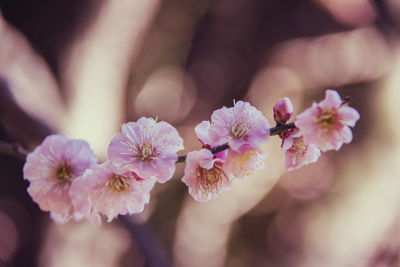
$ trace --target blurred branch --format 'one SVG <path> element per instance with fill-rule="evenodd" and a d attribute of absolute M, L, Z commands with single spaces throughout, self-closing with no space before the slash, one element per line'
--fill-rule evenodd
<path fill-rule="evenodd" d="M 137 56 L 140 52 L 143 44 L 144 38 L 147 34 L 159 9 L 160 0 L 140 0 L 136 1 L 126 0 L 115 1 L 111 0 L 103 0 L 98 14 L 90 24 L 85 25 L 85 34 L 76 38 L 65 54 L 64 62 L 60 69 L 62 82 L 68 92 L 68 123 L 64 125 L 64 131 L 71 136 L 78 136 L 87 140 L 91 145 L 93 150 L 101 157 L 105 157 L 104 147 L 119 127 L 125 116 L 128 83 L 131 75 L 131 71 L 135 66 Z M 85 121 L 90 123 L 81 123 Z"/>
<path fill-rule="evenodd" d="M 37 53 L 24 34 L 16 29 L 3 18 L 2 14 L 0 14 L 0 43 L 2 48 L 0 51 L 0 75 L 1 79 L 0 84 L 1 89 L 0 96 L 2 102 L 0 108 L 1 114 L 6 119 L 11 117 L 10 128 L 24 123 L 15 118 L 12 118 L 15 114 L 8 109 L 15 107 L 21 111 L 16 115 L 20 116 L 23 113 L 47 126 L 47 128 L 58 129 L 64 118 L 65 112 L 64 102 L 59 91 L 59 86 L 54 76 L 43 57 Z M 31 127 L 36 130 L 31 124 L 30 127 L 25 127 L 28 131 L 26 132 L 15 129 L 23 138 L 24 144 L 34 144 L 38 141 L 36 135 L 29 136 Z"/>
<path fill-rule="evenodd" d="M 145 224 L 138 224 L 130 220 L 128 216 L 120 216 L 119 219 L 125 226 L 136 240 L 139 247 L 146 260 L 145 267 L 167 267 L 172 266 L 168 262 L 166 258 L 165 253 L 159 241 L 150 228 Z"/>
<path fill-rule="evenodd" d="M 26 160 L 26 157 L 29 152 L 25 149 L 23 148 L 19 145 L 15 143 L 9 143 L 2 141 L 0 141 L 0 154 L 2 154 L 9 155 L 24 161 Z"/>
<path fill-rule="evenodd" d="M 16 100 L 12 94 L 12 90 L 5 78 L 0 75 L 0 120 L 1 124 L 5 129 L 9 136 L 12 136 L 12 140 L 18 144 L 27 148 L 36 146 L 38 144 L 48 135 L 53 131 L 46 122 L 39 118 L 35 118 L 24 110 L 16 101 Z"/>

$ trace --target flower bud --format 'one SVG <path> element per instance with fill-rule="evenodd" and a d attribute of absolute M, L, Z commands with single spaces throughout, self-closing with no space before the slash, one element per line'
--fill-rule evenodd
<path fill-rule="evenodd" d="M 277 124 L 284 124 L 292 117 L 293 113 L 293 107 L 291 101 L 286 97 L 280 99 L 273 105 L 274 119 Z"/>

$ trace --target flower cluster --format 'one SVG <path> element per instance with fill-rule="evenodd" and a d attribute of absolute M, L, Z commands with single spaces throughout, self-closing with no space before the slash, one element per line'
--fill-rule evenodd
<path fill-rule="evenodd" d="M 156 182 L 164 183 L 171 179 L 175 171 L 175 163 L 181 161 L 185 156 L 178 160 L 177 152 L 183 149 L 183 141 L 175 128 L 168 123 L 142 117 L 136 122 L 129 122 L 121 126 L 121 131 L 113 137 L 108 148 L 108 161 L 98 165 L 95 155 L 85 140 L 72 140 L 63 134 L 49 135 L 27 158 L 24 168 L 24 178 L 30 181 L 28 191 L 34 201 L 58 223 L 65 223 L 71 219 L 78 220 L 85 219 L 98 226 L 102 221 L 102 217 L 106 217 L 108 222 L 117 216 L 142 212 L 145 206 L 150 201 L 150 192 Z M 283 98 L 277 101 L 273 108 L 275 127 L 271 128 L 268 121 L 262 113 L 247 102 L 239 101 L 234 103 L 233 107 L 224 107 L 213 112 L 210 121 L 204 121 L 195 126 L 195 132 L 202 146 L 200 150 L 189 152 L 186 157 L 186 164 L 182 180 L 188 187 L 189 193 L 196 201 L 204 202 L 218 198 L 221 193 L 231 189 L 236 180 L 251 176 L 265 167 L 264 161 L 266 154 L 260 147 L 273 135 L 278 134 L 282 141 L 282 148 L 285 154 L 285 170 L 293 170 L 318 160 L 322 151 L 339 150 L 343 144 L 353 141 L 351 128 L 360 117 L 359 113 L 340 98 L 339 94 L 333 90 L 327 90 L 325 100 L 315 104 L 296 117 L 294 123 L 288 123 L 294 114 L 292 104 L 288 98 Z"/>
<path fill-rule="evenodd" d="M 82 140 L 72 140 L 63 134 L 48 136 L 33 152 L 28 155 L 24 170 L 24 178 L 30 181 L 28 192 L 42 210 L 49 211 L 52 218 L 59 223 L 64 223 L 71 219 L 79 220 L 84 218 L 95 224 L 101 224 L 102 214 L 110 221 L 118 215 L 130 214 L 142 212 L 150 197 L 150 192 L 156 181 L 163 183 L 171 178 L 175 170 L 175 163 L 178 159 L 177 152 L 183 149 L 183 141 L 174 127 L 165 122 L 158 122 L 149 118 L 141 118 L 136 122 L 132 122 L 122 125 L 121 132 L 116 134 L 112 139 L 108 149 L 108 161 L 102 164 L 96 164 L 96 158 L 88 143 Z"/>
<path fill-rule="evenodd" d="M 218 198 L 220 193 L 230 189 L 236 179 L 247 177 L 264 168 L 264 162 L 265 154 L 260 150 L 260 145 L 268 140 L 270 126 L 267 120 L 261 112 L 246 102 L 238 101 L 231 108 L 224 107 L 214 112 L 211 117 L 211 123 L 205 120 L 195 127 L 196 134 L 203 146 L 202 150 L 190 152 L 187 156 L 185 170 L 185 174 L 182 180 L 189 188 L 190 195 L 197 201 L 203 202 Z M 229 150 L 225 150 L 216 154 L 212 154 L 209 149 L 212 149 L 226 143 L 229 145 Z"/>
<path fill-rule="evenodd" d="M 351 143 L 353 135 L 350 127 L 354 127 L 356 122 L 360 117 L 358 111 L 347 105 L 347 101 L 343 101 L 338 93 L 333 90 L 327 90 L 325 99 L 319 103 L 315 103 L 309 108 L 297 116 L 295 122 L 296 127 L 279 134 L 282 139 L 282 147 L 285 152 L 285 156 L 286 160 L 285 165 L 286 170 L 293 170 L 299 168 L 304 165 L 317 161 L 321 154 L 321 151 L 335 150 L 339 150 L 344 143 Z M 274 107 L 274 115 L 277 125 L 286 123 L 293 113 L 293 108 L 289 98 L 285 98 L 278 101 Z"/>

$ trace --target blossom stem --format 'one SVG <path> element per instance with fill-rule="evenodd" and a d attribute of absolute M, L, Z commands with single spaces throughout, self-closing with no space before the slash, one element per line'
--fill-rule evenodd
<path fill-rule="evenodd" d="M 276 135 L 280 135 L 279 134 L 290 129 L 294 129 L 296 127 L 293 121 L 292 123 L 290 123 L 282 125 L 278 125 L 275 127 L 270 128 L 270 136 Z"/>
<path fill-rule="evenodd" d="M 2 141 L 0 141 L 0 154 L 2 154 L 9 155 L 21 160 L 25 160 L 27 155 L 30 152 L 18 144 L 16 143 L 10 143 Z M 270 136 L 277 135 L 278 135 L 283 132 L 296 127 L 293 123 L 290 123 L 282 125 L 278 125 L 275 127 L 270 128 Z M 224 144 L 210 149 L 213 154 L 229 149 L 229 147 L 228 142 Z M 183 155 L 178 157 L 177 163 L 181 163 L 186 161 L 186 156 L 188 155 Z"/>
<path fill-rule="evenodd" d="M 282 125 L 278 125 L 275 127 L 270 128 L 270 136 L 277 135 L 278 135 L 281 133 L 290 129 L 294 129 L 296 127 L 294 123 L 292 123 L 294 122 Z M 229 147 L 228 143 L 226 143 L 224 144 L 210 149 L 210 150 L 213 154 L 229 149 Z M 185 162 L 186 160 L 187 155 L 183 155 L 178 157 L 177 163 Z"/>

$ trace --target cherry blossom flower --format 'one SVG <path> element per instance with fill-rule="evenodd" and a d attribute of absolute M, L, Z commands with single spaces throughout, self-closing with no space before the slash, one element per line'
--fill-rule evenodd
<path fill-rule="evenodd" d="M 96 185 L 97 181 L 94 180 L 88 181 L 87 177 L 90 177 L 94 169 L 87 169 L 82 176 L 76 178 L 72 183 L 70 189 L 69 194 L 71 198 L 73 207 L 74 207 L 74 211 L 73 216 L 74 220 L 79 221 L 83 219 L 87 219 L 91 223 L 94 225 L 101 225 L 102 222 L 100 213 L 94 209 L 89 199 L 89 194 Z"/>
<path fill-rule="evenodd" d="M 78 177 L 82 175 L 86 169 L 94 168 L 96 162 L 96 158 L 88 143 L 82 140 L 72 140 L 63 134 L 57 134 L 46 137 L 42 143 L 31 153 L 28 156 L 23 170 L 25 179 L 29 180 L 30 184 L 27 190 L 32 198 L 40 207 L 43 211 L 49 211 L 52 218 L 58 223 L 64 223 L 68 221 L 74 213 L 69 192 L 71 183 Z"/>
<path fill-rule="evenodd" d="M 209 121 L 202 121 L 202 122 L 198 124 L 195 128 L 195 132 L 199 140 L 203 145 L 204 146 L 208 148 L 213 147 L 224 144 L 224 142 L 223 141 L 217 142 L 219 138 L 218 134 L 215 130 L 211 128 L 211 125 Z"/>
<path fill-rule="evenodd" d="M 154 119 L 141 117 L 137 122 L 129 122 L 122 125 L 121 132 L 115 135 L 112 139 L 108 149 L 108 157 L 113 165 L 122 172 L 130 171 L 135 173 L 140 177 L 146 179 L 154 176 L 158 182 L 163 183 L 170 179 L 175 171 L 175 163 L 178 159 L 177 152 L 183 149 L 183 141 L 174 127 L 165 122 L 156 122 Z"/>
<path fill-rule="evenodd" d="M 203 145 L 203 148 L 211 149 L 218 146 L 222 145 L 226 142 L 223 141 L 218 143 L 213 141 L 219 139 L 218 134 L 214 131 L 216 130 L 212 129 L 209 121 L 202 121 L 202 122 L 198 124 L 195 128 L 195 132 L 198 138 Z M 228 150 L 224 150 L 215 154 L 214 153 L 214 158 L 218 158 L 223 160 L 225 159 L 228 152 Z"/>
<path fill-rule="evenodd" d="M 222 151 L 215 154 L 213 158 L 218 158 L 223 161 L 219 164 L 223 164 L 225 172 L 231 179 L 240 178 L 244 178 L 254 174 L 265 167 L 263 160 L 267 155 L 258 149 L 254 149 L 249 145 L 244 145 L 240 149 L 241 153 L 231 149 Z M 218 140 L 217 135 L 211 126 L 209 121 L 204 121 L 196 126 L 195 129 L 196 134 L 202 143 L 204 148 L 210 149 L 220 145 L 224 144 L 224 142 L 217 143 L 213 143 L 213 140 Z"/>
<path fill-rule="evenodd" d="M 305 143 L 305 141 L 299 130 L 296 129 L 288 133 L 288 134 L 283 141 L 282 148 L 285 152 L 285 169 L 289 171 L 297 169 L 301 167 L 310 163 L 316 162 L 320 156 L 320 151 L 315 145 Z"/>
<path fill-rule="evenodd" d="M 94 168 L 93 170 L 85 172 L 84 175 L 76 179 L 71 187 L 71 196 L 76 210 L 77 216 L 86 218 L 94 224 L 99 224 L 99 214 L 103 214 L 108 217 L 108 223 L 114 218 L 119 215 L 139 213 L 143 211 L 145 206 L 149 202 L 150 196 L 150 192 L 155 183 L 155 178 L 142 179 L 132 172 L 128 172 L 123 174 L 116 172 L 115 168 L 108 162 L 106 162 Z"/>
<path fill-rule="evenodd" d="M 245 178 L 255 174 L 259 171 L 265 168 L 264 160 L 266 157 L 266 153 L 258 149 L 253 149 L 249 147 L 243 150 L 240 153 L 233 150 L 229 150 L 224 166 L 225 170 L 231 179 L 238 178 Z"/>
<path fill-rule="evenodd" d="M 181 180 L 189 187 L 189 194 L 197 201 L 204 202 L 218 198 L 220 193 L 230 189 L 232 186 L 232 181 L 230 180 L 223 167 L 223 162 L 220 158 L 215 158 L 213 154 L 207 149 L 201 149 L 201 150 L 188 153 L 186 161 L 185 172 L 184 176 Z"/>
<path fill-rule="evenodd" d="M 344 104 L 341 99 L 339 94 L 334 90 L 327 90 L 326 93 L 325 99 L 319 103 L 315 103 L 296 118 L 295 124 L 300 130 L 306 142 L 315 145 L 323 151 L 333 150 L 339 150 L 344 143 L 350 143 L 353 137 L 352 132 L 349 126 L 354 127 L 356 122 L 360 117 L 360 116 L 357 110 Z"/>
<path fill-rule="evenodd" d="M 284 124 L 292 117 L 293 113 L 293 107 L 291 102 L 289 98 L 285 97 L 280 99 L 274 104 L 273 109 L 274 119 L 277 124 Z"/>
<path fill-rule="evenodd" d="M 218 138 L 215 138 L 214 143 L 229 143 L 229 147 L 234 150 L 240 152 L 240 150 L 243 146 L 248 145 L 255 149 L 258 149 L 261 143 L 267 141 L 269 137 L 269 130 L 270 126 L 267 120 L 261 112 L 247 102 L 239 101 L 234 104 L 234 107 L 228 108 L 224 107 L 213 112 L 211 119 L 211 129 L 217 134 Z"/>

